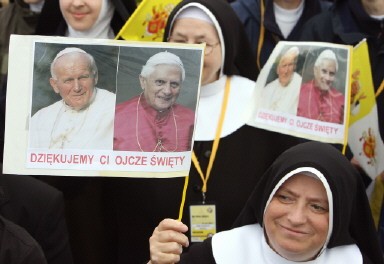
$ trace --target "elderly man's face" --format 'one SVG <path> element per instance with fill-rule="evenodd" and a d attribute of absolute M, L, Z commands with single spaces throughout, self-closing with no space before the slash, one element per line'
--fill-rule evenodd
<path fill-rule="evenodd" d="M 144 96 L 148 104 L 158 111 L 162 111 L 167 109 L 171 107 L 176 101 L 179 95 L 181 87 L 182 82 L 182 78 L 181 71 L 179 67 L 175 65 L 160 64 L 156 66 L 154 72 L 147 77 L 140 76 L 140 80 L 141 86 L 144 91 Z"/>
<path fill-rule="evenodd" d="M 289 84 L 292 78 L 296 65 L 296 59 L 297 55 L 295 54 L 290 53 L 283 56 L 282 57 L 277 67 L 277 72 L 280 84 L 285 87 Z"/>
<path fill-rule="evenodd" d="M 90 69 L 90 63 L 88 58 L 85 54 L 79 53 L 70 53 L 64 55 L 57 60 L 53 70 L 56 74 L 56 78 L 51 78 L 50 83 L 56 93 L 59 93 L 62 98 L 68 106 L 70 106 L 76 110 L 82 109 L 88 106 L 92 97 L 97 80 L 97 76 L 94 76 Z"/>
<path fill-rule="evenodd" d="M 336 62 L 333 60 L 328 59 L 324 59 L 320 65 L 314 67 L 315 85 L 321 89 L 319 90 L 326 91 L 330 90 L 335 79 L 336 69 Z"/>
<path fill-rule="evenodd" d="M 83 0 L 79 1 L 71 0 L 60 0 L 60 8 L 63 15 L 67 23 L 76 30 L 81 31 L 85 31 L 90 29 L 95 23 L 100 13 L 101 8 L 104 0 Z"/>

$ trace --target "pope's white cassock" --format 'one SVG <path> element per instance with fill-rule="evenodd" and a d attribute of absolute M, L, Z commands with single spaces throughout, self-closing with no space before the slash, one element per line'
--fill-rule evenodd
<path fill-rule="evenodd" d="M 111 150 L 113 145 L 113 125 L 116 94 L 103 89 L 95 88 L 96 92 L 91 104 L 87 108 L 77 111 L 72 109 L 61 100 L 36 112 L 31 119 L 30 126 L 30 148 L 59 149 L 106 149 Z"/>
<path fill-rule="evenodd" d="M 302 79 L 300 75 L 294 72 L 291 80 L 288 85 L 284 87 L 280 83 L 278 78 L 271 82 L 266 85 L 263 90 L 260 102 L 260 107 L 279 112 L 282 112 L 291 114 L 296 115 L 297 111 L 300 90 Z"/>

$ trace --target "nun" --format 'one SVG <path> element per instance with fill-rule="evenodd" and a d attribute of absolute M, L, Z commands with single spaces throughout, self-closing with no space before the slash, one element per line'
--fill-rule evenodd
<path fill-rule="evenodd" d="M 164 41 L 193 44 L 206 43 L 194 134 L 193 151 L 193 163 L 191 167 L 182 218 L 187 225 L 197 227 L 186 234 L 195 243 L 201 243 L 209 234 L 203 231 L 204 227 L 195 225 L 190 219 L 202 216 L 193 214 L 204 201 L 208 210 L 216 210 L 215 218 L 208 224 L 217 232 L 230 229 L 261 176 L 279 155 L 297 142 L 295 138 L 246 125 L 246 119 L 242 118 L 247 109 L 247 103 L 251 100 L 255 87 L 255 82 L 258 72 L 254 58 L 241 23 L 226 0 L 185 0 L 178 3 L 172 11 L 167 21 L 164 36 Z M 185 174 L 180 177 L 164 179 L 138 178 L 107 179 L 108 205 L 116 216 L 116 221 L 111 226 L 116 227 L 116 238 L 108 245 L 118 250 L 118 263 L 143 263 L 149 260 L 149 246 L 148 239 L 159 222 L 168 217 L 176 218 L 180 209 L 180 201 L 185 181 Z M 249 159 L 251 155 L 256 159 Z"/>
<path fill-rule="evenodd" d="M 251 195 L 235 224 L 235 228 L 217 234 L 198 245 L 191 246 L 188 252 L 181 255 L 180 263 L 255 263 L 264 264 L 268 263 L 281 264 L 301 263 L 316 264 L 322 263 L 375 264 L 384 264 L 363 183 L 358 173 L 346 158 L 335 148 L 329 144 L 316 142 L 308 142 L 293 147 L 282 154 L 265 173 Z M 170 219 L 165 219 L 155 230 L 150 240 L 151 246 L 151 263 L 168 263 L 177 262 L 182 246 L 188 246 L 186 238 L 180 231 L 185 231 L 187 227 Z"/>

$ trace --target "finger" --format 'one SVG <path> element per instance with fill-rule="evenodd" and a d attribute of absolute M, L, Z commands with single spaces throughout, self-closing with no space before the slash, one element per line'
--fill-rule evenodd
<path fill-rule="evenodd" d="M 170 254 L 158 253 L 160 254 L 152 255 L 151 253 L 151 263 L 154 264 L 169 264 L 178 263 L 180 260 L 180 255 L 174 254 Z"/>
<path fill-rule="evenodd" d="M 155 252 L 153 253 L 159 252 L 167 254 L 180 254 L 183 252 L 183 248 L 181 244 L 174 242 L 168 242 L 166 243 L 151 243 L 150 246 L 150 252 Z"/>
<path fill-rule="evenodd" d="M 150 238 L 149 240 L 150 244 L 165 243 L 170 243 L 174 242 L 183 246 L 186 247 L 189 245 L 188 237 L 182 233 L 176 231 L 170 230 L 160 231 L 156 228 L 153 234 Z"/>
<path fill-rule="evenodd" d="M 188 231 L 188 227 L 186 225 L 179 221 L 174 219 L 171 219 L 167 218 L 160 222 L 159 226 L 158 224 L 159 231 L 168 230 L 172 230 L 184 233 L 184 232 Z"/>

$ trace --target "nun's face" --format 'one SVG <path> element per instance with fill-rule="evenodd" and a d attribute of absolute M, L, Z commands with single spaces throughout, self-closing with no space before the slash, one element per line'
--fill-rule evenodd
<path fill-rule="evenodd" d="M 60 0 L 60 8 L 63 15 L 66 21 L 70 26 L 76 30 L 81 31 L 86 31 L 90 29 L 95 23 L 98 18 L 104 0 Z"/>
<path fill-rule="evenodd" d="M 315 258 L 325 243 L 329 226 L 329 222 L 328 201 L 325 189 L 321 181 L 312 177 L 301 174 L 298 174 L 288 179 L 277 191 L 266 209 L 264 217 L 264 226 L 269 245 L 280 255 L 285 258 L 292 261 L 307 261 Z"/>
<path fill-rule="evenodd" d="M 186 43 L 194 44 L 205 43 L 210 46 L 210 53 L 204 56 L 204 64 L 202 76 L 202 85 L 210 83 L 218 79 L 219 77 L 221 67 L 222 57 L 220 41 L 216 30 L 214 26 L 207 22 L 198 19 L 190 18 L 182 18 L 175 21 L 169 41 L 173 42 Z"/>

